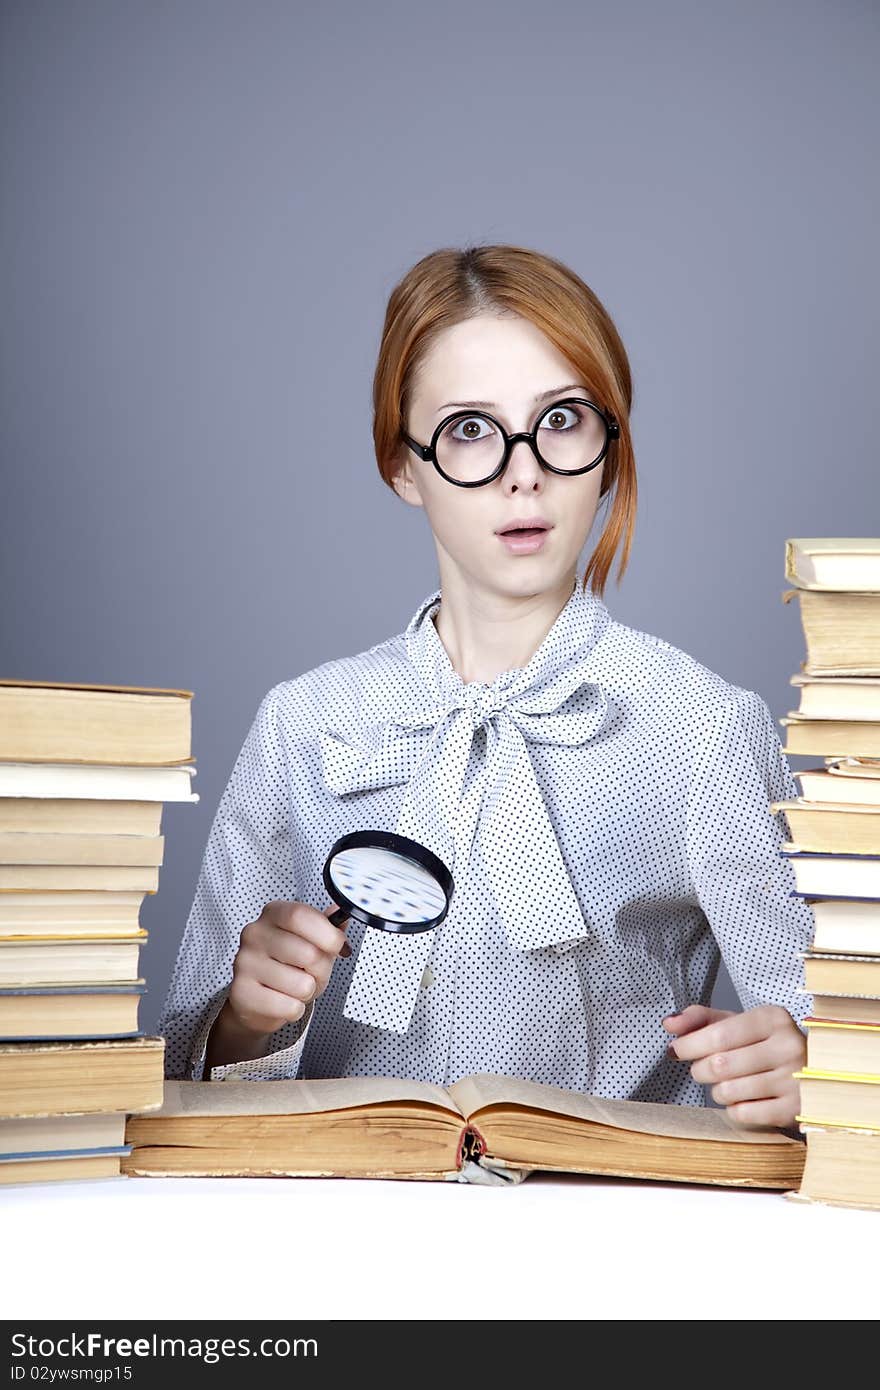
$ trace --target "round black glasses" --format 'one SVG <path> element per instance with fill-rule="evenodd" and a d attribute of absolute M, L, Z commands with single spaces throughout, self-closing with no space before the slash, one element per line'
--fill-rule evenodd
<path fill-rule="evenodd" d="M 527 440 L 542 467 L 559 474 L 570 475 L 583 474 L 596 467 L 606 455 L 611 440 L 620 438 L 619 426 L 614 417 L 583 398 L 570 397 L 555 401 L 541 413 L 532 431 L 509 434 L 496 418 L 484 412 L 458 411 L 444 418 L 434 431 L 429 445 L 421 445 L 402 430 L 402 435 L 408 446 L 423 460 L 432 462 L 436 470 L 449 482 L 462 487 L 477 487 L 491 482 L 503 472 L 515 442 Z"/>

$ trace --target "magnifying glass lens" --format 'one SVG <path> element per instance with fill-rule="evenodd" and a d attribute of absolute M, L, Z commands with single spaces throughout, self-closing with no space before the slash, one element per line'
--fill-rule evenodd
<path fill-rule="evenodd" d="M 434 921 L 446 906 L 447 896 L 432 873 L 420 864 L 406 856 L 381 847 L 363 845 L 348 848 L 337 853 L 330 862 L 329 871 L 333 884 L 354 904 L 386 921 L 413 924 Z"/>

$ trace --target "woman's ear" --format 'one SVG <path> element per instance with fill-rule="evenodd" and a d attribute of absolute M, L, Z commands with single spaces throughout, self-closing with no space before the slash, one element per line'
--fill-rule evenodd
<path fill-rule="evenodd" d="M 407 450 L 403 449 L 400 456 L 400 463 L 392 479 L 392 484 L 396 493 L 403 500 L 411 505 L 420 506 L 424 505 L 413 476 L 411 464 Z"/>

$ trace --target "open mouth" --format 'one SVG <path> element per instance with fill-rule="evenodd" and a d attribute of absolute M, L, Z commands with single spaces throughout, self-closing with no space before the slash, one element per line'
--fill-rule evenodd
<path fill-rule="evenodd" d="M 513 525 L 497 532 L 509 552 L 515 554 L 527 554 L 535 552 L 542 548 L 551 528 L 548 523 L 540 521 L 530 525 Z"/>
<path fill-rule="evenodd" d="M 525 519 L 521 522 L 513 522 L 499 529 L 497 533 L 502 536 L 518 535 L 523 536 L 534 536 L 545 532 L 550 529 L 550 523 L 539 517 Z"/>

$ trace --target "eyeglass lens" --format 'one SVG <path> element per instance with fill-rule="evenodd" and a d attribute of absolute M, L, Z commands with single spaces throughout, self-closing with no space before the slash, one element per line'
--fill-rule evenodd
<path fill-rule="evenodd" d="M 606 444 L 607 426 L 604 418 L 598 411 L 580 403 L 553 404 L 540 418 L 537 428 L 537 447 L 542 459 L 555 468 L 569 471 L 584 468 L 599 458 Z M 435 445 L 437 461 L 444 473 L 459 482 L 476 482 L 491 475 L 499 465 L 504 451 L 504 438 L 494 423 L 480 413 L 458 416 L 445 426 Z"/>

